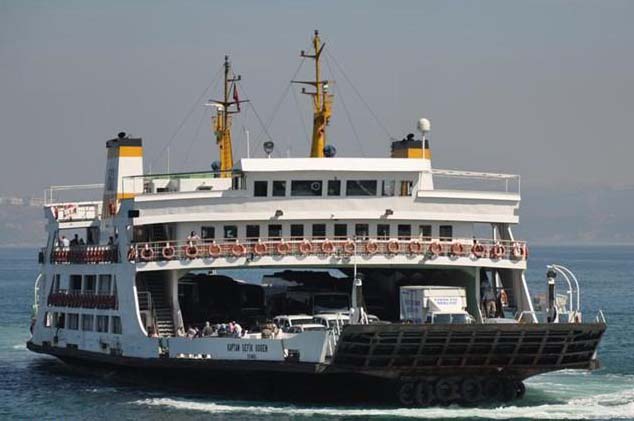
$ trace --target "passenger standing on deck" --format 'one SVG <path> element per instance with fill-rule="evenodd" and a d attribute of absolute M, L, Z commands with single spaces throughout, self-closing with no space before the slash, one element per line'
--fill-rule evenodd
<path fill-rule="evenodd" d="M 70 242 L 70 246 L 75 246 L 79 245 L 79 241 L 78 234 L 75 234 L 73 239 Z"/>
<path fill-rule="evenodd" d="M 195 231 L 191 231 L 190 235 L 187 238 L 188 243 L 189 241 L 190 246 L 193 245 L 195 245 L 199 240 L 200 242 L 200 237 L 197 235 Z"/>
<path fill-rule="evenodd" d="M 214 330 L 211 326 L 209 321 L 208 320 L 205 324 L 204 328 L 202 330 L 202 336 L 205 337 L 212 336 L 213 332 L 214 334 Z"/>
<path fill-rule="evenodd" d="M 489 281 L 486 279 L 482 281 L 480 288 L 481 288 L 482 304 L 485 317 L 490 318 L 495 317 L 496 313 L 496 297 L 492 287 Z"/>
<path fill-rule="evenodd" d="M 62 247 L 66 248 L 70 247 L 70 242 L 68 238 L 64 236 L 63 235 L 60 241 Z"/>

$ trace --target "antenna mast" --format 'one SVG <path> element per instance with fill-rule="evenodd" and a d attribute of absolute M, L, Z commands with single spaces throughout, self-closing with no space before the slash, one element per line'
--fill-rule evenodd
<path fill-rule="evenodd" d="M 216 105 L 217 111 L 217 115 L 212 117 L 212 127 L 216 137 L 216 141 L 219 147 L 220 165 L 220 177 L 231 177 L 231 171 L 233 167 L 231 128 L 232 119 L 231 114 L 235 114 L 240 112 L 240 104 L 249 100 L 240 100 L 238 94 L 237 86 L 236 82 L 241 81 L 241 76 L 233 74 L 228 56 L 225 56 L 224 67 L 224 93 L 223 100 L 210 100 L 209 102 Z M 235 110 L 230 110 L 230 106 L 235 106 Z"/>
<path fill-rule="evenodd" d="M 326 127 L 329 123 L 332 112 L 332 105 L 333 95 L 328 92 L 329 80 L 321 80 L 320 67 L 320 58 L 326 43 L 322 44 L 317 30 L 315 30 L 313 40 L 314 54 L 308 54 L 302 50 L 300 54 L 301 57 L 314 59 L 315 65 L 315 81 L 292 81 L 296 83 L 309 85 L 315 87 L 315 92 L 307 92 L 305 88 L 302 88 L 302 93 L 313 97 L 313 128 L 311 150 L 310 156 L 319 158 L 324 157 L 324 148 L 326 145 Z"/>

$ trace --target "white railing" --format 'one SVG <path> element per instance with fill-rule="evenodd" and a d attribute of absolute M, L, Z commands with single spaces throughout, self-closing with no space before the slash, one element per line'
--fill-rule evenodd
<path fill-rule="evenodd" d="M 44 192 L 45 205 L 52 205 L 58 203 L 83 202 L 96 201 L 101 200 L 103 192 L 104 184 L 88 184 L 84 185 L 51 186 L 47 189 Z"/>
<path fill-rule="evenodd" d="M 498 192 L 513 193 L 520 194 L 520 176 L 511 174 L 464 171 L 441 169 L 431 169 L 433 170 L 423 172 L 423 174 L 430 174 L 433 176 L 434 190 L 454 190 L 475 191 Z"/>

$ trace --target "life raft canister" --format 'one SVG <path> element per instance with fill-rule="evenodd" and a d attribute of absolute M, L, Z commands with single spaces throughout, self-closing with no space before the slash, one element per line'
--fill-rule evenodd
<path fill-rule="evenodd" d="M 439 256 L 442 252 L 443 248 L 441 244 L 437 242 L 430 243 L 429 250 L 433 256 Z"/>
<path fill-rule="evenodd" d="M 304 241 L 299 245 L 299 249 L 301 254 L 304 255 L 310 254 L 312 252 L 313 248 L 311 243 L 307 241 Z"/>

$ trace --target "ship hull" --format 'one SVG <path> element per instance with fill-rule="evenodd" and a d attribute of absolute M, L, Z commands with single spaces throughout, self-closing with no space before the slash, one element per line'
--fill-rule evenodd
<path fill-rule="evenodd" d="M 53 355 L 70 364 L 116 371 L 127 379 L 134 379 L 150 385 L 168 385 L 183 389 L 237 398 L 328 403 L 364 402 L 404 406 L 422 406 L 452 404 L 476 405 L 483 402 L 506 401 L 521 397 L 524 392 L 523 380 L 534 375 L 564 369 L 592 369 L 598 366 L 594 352 L 606 327 L 603 323 L 590 324 L 522 325 L 488 326 L 450 325 L 442 326 L 393 324 L 389 325 L 347 326 L 343 333 L 333 360 L 329 363 L 279 362 L 245 360 L 220 360 L 197 358 L 138 358 L 28 343 L 28 348 L 35 352 Z M 536 353 L 531 354 L 535 343 L 530 340 L 538 333 L 543 333 Z M 443 348 L 434 355 L 429 346 L 440 343 L 442 337 Z M 464 339 L 468 334 L 470 338 L 466 349 Z M 559 345 L 559 353 L 553 353 Z"/>

